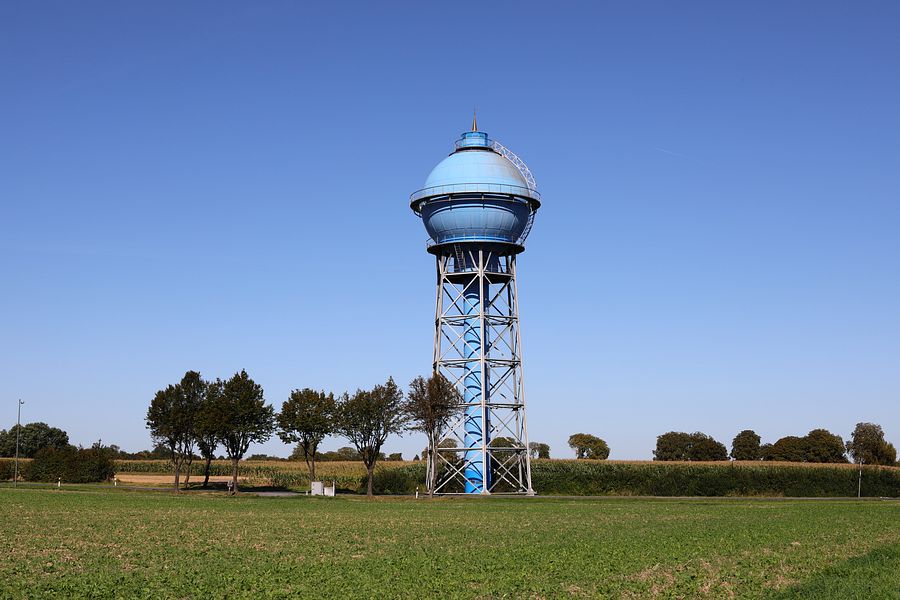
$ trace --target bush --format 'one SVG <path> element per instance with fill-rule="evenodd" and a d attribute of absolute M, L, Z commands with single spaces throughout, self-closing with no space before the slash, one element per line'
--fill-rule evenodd
<path fill-rule="evenodd" d="M 86 449 L 80 449 L 70 446 L 61 449 L 53 448 L 45 448 L 39 451 L 25 469 L 23 474 L 25 479 L 31 481 L 55 482 L 59 479 L 67 483 L 83 483 L 104 481 L 112 477 L 115 473 L 110 451 L 96 448 Z"/>
<path fill-rule="evenodd" d="M 0 481 L 12 480 L 14 475 L 14 460 L 4 459 L 0 459 Z M 20 467 L 24 466 L 20 462 Z"/>
<path fill-rule="evenodd" d="M 385 467 L 376 469 L 373 480 L 373 489 L 375 493 L 397 495 L 414 494 L 418 486 L 424 491 L 425 487 L 425 465 L 415 464 L 401 467 Z M 360 479 L 359 493 L 364 493 L 366 484 L 366 477 Z"/>

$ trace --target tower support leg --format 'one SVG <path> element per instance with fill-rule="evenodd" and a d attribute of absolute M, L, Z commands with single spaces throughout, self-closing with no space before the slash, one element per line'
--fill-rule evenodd
<path fill-rule="evenodd" d="M 457 387 L 461 400 L 457 413 L 446 430 L 437 437 L 438 447 L 431 453 L 427 472 L 435 474 L 434 492 L 439 494 L 456 493 L 481 494 L 533 494 L 525 411 L 514 253 L 497 246 L 476 244 L 460 244 L 437 255 L 437 304 L 435 326 L 434 368 Z"/>

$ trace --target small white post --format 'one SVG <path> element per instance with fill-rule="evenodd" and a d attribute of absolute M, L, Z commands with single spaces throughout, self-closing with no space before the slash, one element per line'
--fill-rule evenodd
<path fill-rule="evenodd" d="M 415 498 L 418 499 L 419 497 L 419 486 L 417 486 L 416 489 L 415 494 Z"/>
<path fill-rule="evenodd" d="M 114 487 L 117 487 L 118 481 L 118 479 L 116 475 L 114 478 Z"/>
<path fill-rule="evenodd" d="M 58 489 L 61 488 L 61 477 L 58 478 L 58 483 L 57 485 Z"/>

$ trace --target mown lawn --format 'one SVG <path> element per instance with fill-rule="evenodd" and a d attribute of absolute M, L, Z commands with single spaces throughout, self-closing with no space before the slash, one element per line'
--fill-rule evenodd
<path fill-rule="evenodd" d="M 900 501 L 870 501 L 577 499 L 440 499 L 284 498 L 141 492 L 85 487 L 74 490 L 0 488 L 0 496 L 0 598 L 244 598 L 345 597 L 358 598 L 530 598 L 587 597 L 612 598 L 900 598 Z"/>

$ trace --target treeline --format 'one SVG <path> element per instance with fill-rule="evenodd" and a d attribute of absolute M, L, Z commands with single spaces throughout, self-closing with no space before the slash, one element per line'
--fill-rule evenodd
<path fill-rule="evenodd" d="M 0 457 L 14 457 L 16 452 L 16 443 L 18 435 L 19 456 L 23 458 L 33 458 L 41 448 L 52 448 L 61 449 L 69 446 L 69 436 L 65 431 L 42 422 L 33 422 L 22 426 L 14 425 L 8 430 L 0 430 Z"/>
<path fill-rule="evenodd" d="M 115 473 L 113 452 L 96 444 L 90 448 L 80 448 L 70 445 L 59 447 L 42 447 L 31 457 L 20 459 L 18 466 L 18 477 L 27 481 L 44 482 L 84 483 L 105 481 L 112 477 Z M 1 458 L 0 463 L 0 480 L 13 479 L 16 471 L 15 460 L 11 458 Z"/>
<path fill-rule="evenodd" d="M 850 459 L 859 464 L 891 466 L 897 464 L 897 452 L 894 446 L 885 440 L 881 425 L 863 422 L 857 424 L 849 440 L 845 441 L 838 435 L 823 429 L 815 429 L 802 436 L 786 436 L 773 443 L 762 444 L 761 437 L 752 430 L 740 431 L 733 440 L 730 454 L 724 444 L 701 432 L 692 433 L 671 431 L 658 436 L 653 455 L 655 461 L 725 461 L 730 459 L 738 461 L 770 461 L 824 463 L 848 463 Z M 586 433 L 577 433 L 569 437 L 568 444 L 575 452 L 576 459 L 607 459 L 610 453 L 609 445 L 601 438 Z M 549 458 L 549 447 L 542 444 L 544 452 L 539 456 Z"/>
<path fill-rule="evenodd" d="M 297 445 L 293 456 L 306 460 L 310 481 L 315 480 L 316 461 L 331 458 L 335 460 L 361 460 L 367 471 L 367 491 L 371 496 L 375 466 L 379 460 L 401 460 L 399 453 L 386 457 L 381 449 L 390 435 L 402 435 L 407 430 L 423 431 L 431 443 L 459 408 L 460 400 L 458 392 L 443 376 L 435 374 L 429 379 L 418 377 L 412 382 L 407 396 L 390 377 L 385 383 L 369 389 L 339 395 L 307 388 L 293 390 L 278 412 L 265 402 L 263 389 L 243 370 L 227 380 L 206 381 L 195 371 L 187 371 L 181 381 L 158 391 L 150 403 L 145 420 L 154 441 L 165 448 L 174 468 L 176 490 L 180 489 L 180 476 L 184 469 L 188 483 L 193 460 L 198 454 L 205 462 L 203 486 L 208 484 L 211 463 L 218 447 L 222 447 L 232 464 L 232 486 L 237 491 L 239 464 L 251 444 L 266 442 L 275 432 L 285 443 Z M 318 453 L 319 444 L 330 434 L 346 438 L 353 445 L 333 453 Z"/>
<path fill-rule="evenodd" d="M 8 430 L 0 430 L 0 457 L 6 457 L 11 458 L 15 456 L 17 430 L 19 434 L 19 458 L 33 458 L 43 448 L 63 449 L 69 447 L 77 449 L 70 441 L 68 433 L 59 427 L 52 427 L 43 422 L 33 422 L 21 426 L 15 425 Z M 103 447 L 104 451 L 108 452 L 116 459 L 148 460 L 168 458 L 169 454 L 167 449 L 161 445 L 156 445 L 153 449 L 134 452 L 128 452 L 122 449 L 117 445 L 111 444 Z"/>
<path fill-rule="evenodd" d="M 733 438 L 730 455 L 722 443 L 703 433 L 669 432 L 659 436 L 653 454 L 654 460 L 667 461 L 722 461 L 730 459 L 741 461 L 770 461 L 824 463 L 848 463 L 850 459 L 859 464 L 882 465 L 894 465 L 898 461 L 895 447 L 884 439 L 884 433 L 880 425 L 872 423 L 858 423 L 851 434 L 851 438 L 845 442 L 840 436 L 823 429 L 815 429 L 802 436 L 786 436 L 773 443 L 762 444 L 760 436 L 751 430 L 743 430 Z"/>
<path fill-rule="evenodd" d="M 117 447 L 102 447 L 100 442 L 87 449 L 70 444 L 68 435 L 65 431 L 42 422 L 33 422 L 21 426 L 16 425 L 7 430 L 0 430 L 0 456 L 11 458 L 16 456 L 17 440 L 18 436 L 18 456 L 23 459 L 18 473 L 19 477 L 29 481 L 80 483 L 104 481 L 113 475 L 113 459 L 121 457 Z M 9 468 L 0 470 L 0 479 L 12 479 L 15 475 L 15 461 L 3 461 Z"/>

